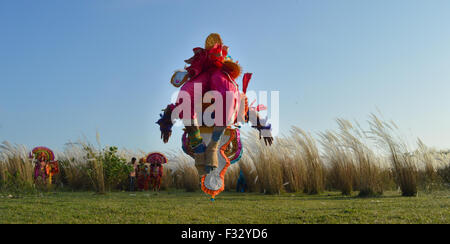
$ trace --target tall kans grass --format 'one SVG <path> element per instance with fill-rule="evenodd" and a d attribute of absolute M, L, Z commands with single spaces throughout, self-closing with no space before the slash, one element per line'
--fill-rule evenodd
<path fill-rule="evenodd" d="M 350 195 L 353 187 L 358 188 L 360 196 L 382 195 L 383 191 L 383 186 L 381 174 L 382 170 L 380 165 L 381 159 L 377 157 L 373 151 L 368 147 L 366 141 L 368 138 L 362 129 L 353 125 L 348 120 L 338 119 L 337 122 L 339 128 L 339 132 L 327 132 L 322 134 L 322 144 L 325 149 L 325 153 L 330 163 L 331 168 L 329 172 L 337 187 L 344 195 Z"/>
<path fill-rule="evenodd" d="M 429 148 L 418 139 L 417 150 L 410 150 L 397 134 L 399 130 L 391 123 L 387 123 L 372 115 L 365 131 L 360 125 L 341 119 L 337 119 L 337 130 L 319 133 L 314 136 L 297 127 L 292 127 L 287 135 L 276 138 L 272 146 L 266 146 L 255 131 L 243 133 L 244 154 L 239 162 L 229 168 L 225 178 L 226 191 L 235 191 L 240 170 L 246 178 L 247 191 L 268 194 L 278 194 L 284 192 L 303 192 L 307 194 L 319 194 L 325 190 L 338 190 L 344 195 L 358 194 L 360 196 L 370 196 L 381 195 L 385 191 L 399 188 L 404 196 L 415 196 L 419 190 L 431 191 L 449 185 L 450 173 L 450 152 L 439 152 Z M 128 186 L 128 174 L 130 170 L 128 163 L 132 157 L 143 158 L 147 152 L 135 152 L 113 147 L 95 147 L 88 143 L 68 143 L 62 152 L 56 152 L 60 165 L 60 173 L 54 177 L 54 188 L 72 190 L 89 190 L 101 193 L 113 190 L 126 190 Z M 0 147 L 0 190 L 9 191 L 40 190 L 33 181 L 33 164 L 28 157 L 29 148 L 4 142 Z M 200 191 L 200 179 L 192 159 L 179 150 L 166 153 L 170 163 L 165 164 L 161 190 L 182 189 L 186 191 Z"/>
<path fill-rule="evenodd" d="M 418 184 L 417 179 L 418 173 L 416 157 L 415 159 L 408 150 L 406 144 L 394 136 L 393 134 L 396 128 L 395 124 L 382 121 L 376 116 L 372 114 L 369 122 L 371 127 L 371 132 L 380 145 L 390 154 L 390 160 L 395 180 L 402 192 L 402 196 L 416 196 L 418 189 Z"/>
<path fill-rule="evenodd" d="M 357 172 L 355 159 L 352 153 L 349 148 L 347 148 L 346 144 L 342 142 L 340 136 L 334 132 L 328 131 L 321 134 L 322 139 L 321 143 L 324 149 L 324 160 L 328 162 L 327 175 L 327 180 L 330 187 L 339 190 L 344 195 L 351 195 L 354 188 L 354 183 L 357 179 Z"/>
<path fill-rule="evenodd" d="M 298 148 L 297 160 L 302 163 L 303 186 L 303 192 L 310 194 L 317 194 L 323 191 L 325 183 L 324 170 L 324 165 L 320 156 L 318 147 L 317 147 L 315 139 L 309 134 L 305 132 L 301 129 L 294 126 L 291 131 L 290 141 Z"/>
<path fill-rule="evenodd" d="M 11 191 L 26 191 L 34 189 L 33 170 L 33 166 L 28 156 L 28 151 L 25 146 L 19 145 L 14 145 L 7 142 L 3 142 L 0 146 L 0 189 L 7 189 Z"/>

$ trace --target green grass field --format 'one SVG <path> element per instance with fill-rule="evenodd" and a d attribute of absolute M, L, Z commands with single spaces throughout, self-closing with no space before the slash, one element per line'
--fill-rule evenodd
<path fill-rule="evenodd" d="M 169 191 L 160 193 L 146 192 L 137 192 L 133 194 L 126 192 L 114 192 L 103 195 L 96 195 L 90 192 L 61 192 L 32 195 L 15 196 L 7 194 L 0 194 L 0 223 L 183 223 L 241 223 L 245 224 L 320 223 L 450 223 L 450 197 L 448 192 L 439 192 L 431 194 L 421 194 L 417 197 L 402 197 L 396 192 L 388 192 L 383 197 L 369 198 L 345 197 L 331 191 L 320 195 L 291 194 L 287 193 L 279 195 L 245 194 L 226 192 L 220 194 L 215 202 L 210 202 L 208 197 L 201 192 L 189 193 L 178 191 Z"/>

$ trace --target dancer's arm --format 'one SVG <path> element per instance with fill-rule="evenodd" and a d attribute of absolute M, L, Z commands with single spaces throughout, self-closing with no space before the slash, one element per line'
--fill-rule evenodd
<path fill-rule="evenodd" d="M 161 137 L 164 143 L 167 143 L 172 133 L 173 122 L 171 118 L 172 112 L 175 107 L 175 105 L 174 104 L 170 104 L 162 111 L 165 113 L 161 114 L 160 113 L 160 118 L 156 123 L 160 125 Z"/>
<path fill-rule="evenodd" d="M 258 130 L 259 132 L 259 139 L 264 138 L 265 145 L 272 145 L 273 141 L 273 138 L 271 132 L 271 124 L 265 123 L 268 121 L 260 118 L 260 116 L 257 111 L 251 109 L 250 108 L 247 114 L 247 121 L 249 121 L 252 123 L 252 127 Z M 256 125 L 254 125 L 250 118 L 256 118 Z"/>

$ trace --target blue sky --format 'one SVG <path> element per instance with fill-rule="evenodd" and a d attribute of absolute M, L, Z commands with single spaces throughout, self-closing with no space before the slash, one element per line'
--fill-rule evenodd
<path fill-rule="evenodd" d="M 405 135 L 413 139 L 420 137 L 427 145 L 439 148 L 450 148 L 450 14 L 450 1 L 387 0 L 253 1 L 197 1 L 141 0 L 47 1 L 1 0 L 0 8 L 0 139 L 29 146 L 44 145 L 61 150 L 64 143 L 86 137 L 94 143 L 96 130 L 100 133 L 102 144 L 149 151 L 174 149 L 180 146 L 180 128 L 176 128 L 170 143 L 165 145 L 159 140 L 159 130 L 155 122 L 161 109 L 168 104 L 172 93 L 177 90 L 168 83 L 173 71 L 184 66 L 184 60 L 192 56 L 192 48 L 202 46 L 207 35 L 212 32 L 220 33 L 230 49 L 230 55 L 242 65 L 245 71 L 254 73 L 249 89 L 273 91 L 280 91 L 280 128 L 286 133 L 293 124 L 313 133 L 336 128 L 334 119 L 340 117 L 365 123 L 370 112 L 381 111 L 386 119 L 393 119 Z"/>

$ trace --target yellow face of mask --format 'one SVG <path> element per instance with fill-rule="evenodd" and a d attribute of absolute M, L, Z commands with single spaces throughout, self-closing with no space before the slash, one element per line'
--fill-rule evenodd
<path fill-rule="evenodd" d="M 205 42 L 205 49 L 209 50 L 209 49 L 213 48 L 216 44 L 223 45 L 223 42 L 219 34 L 215 33 L 211 33 L 207 38 Z"/>

